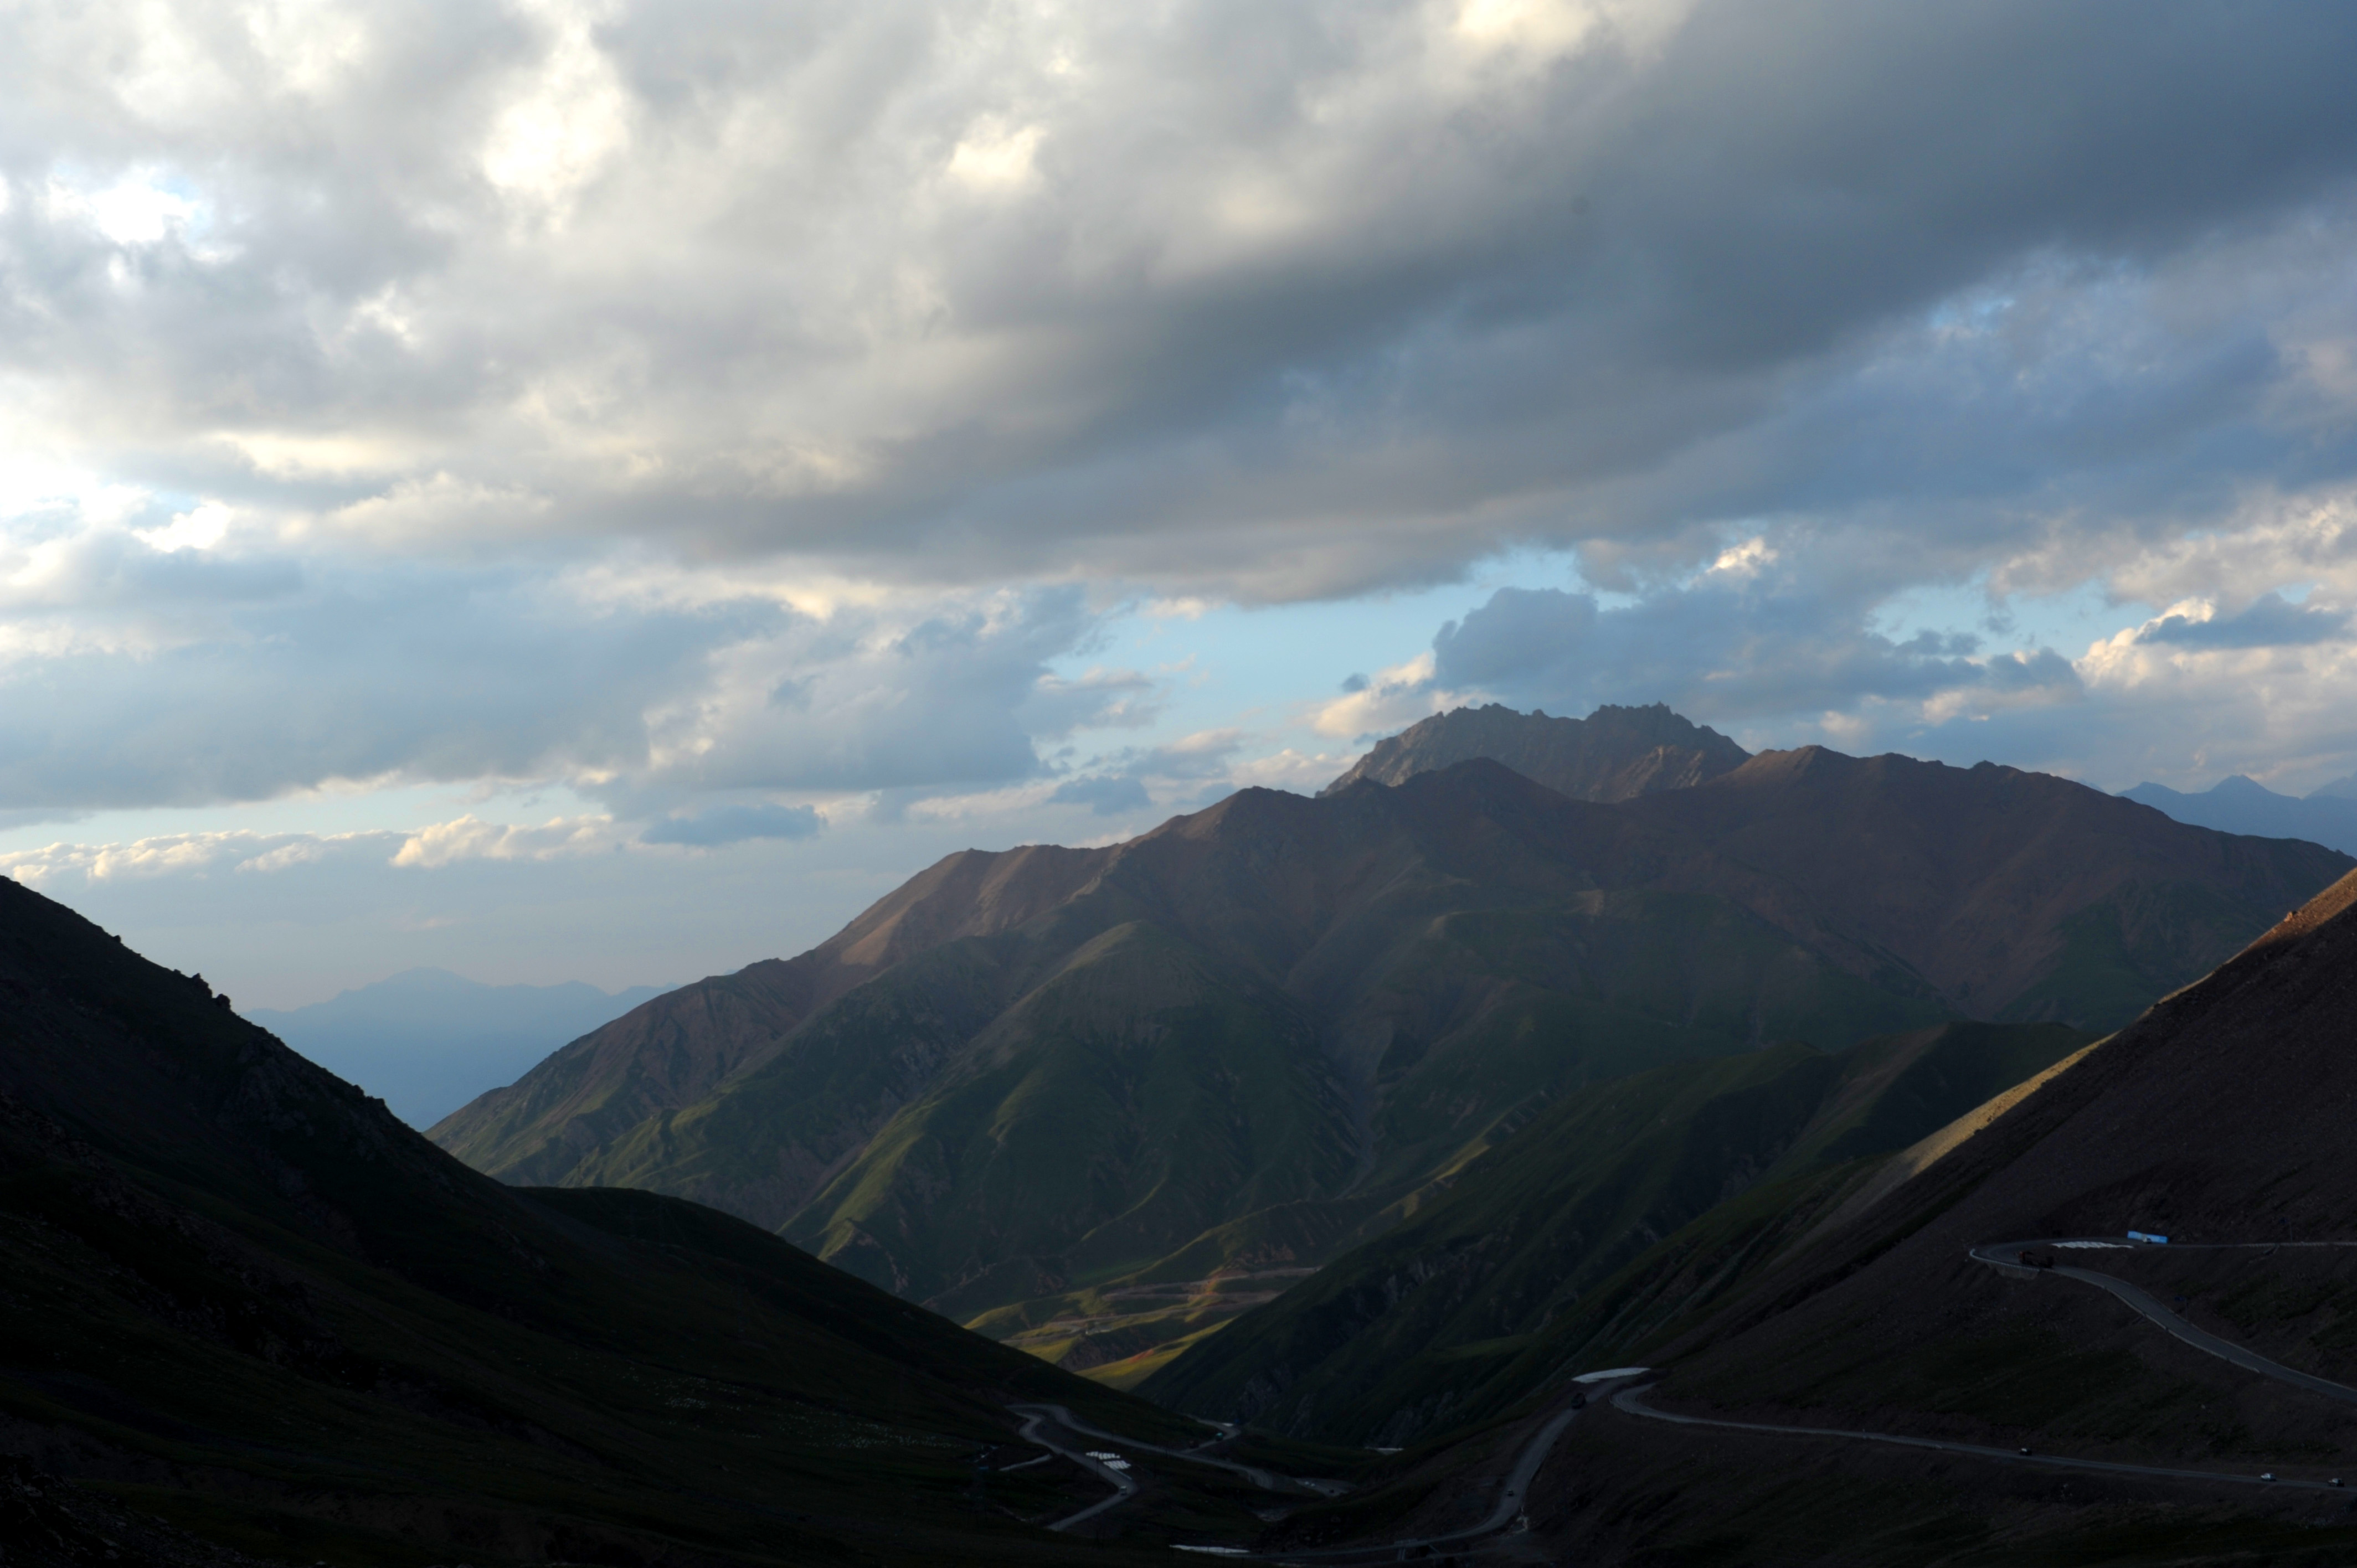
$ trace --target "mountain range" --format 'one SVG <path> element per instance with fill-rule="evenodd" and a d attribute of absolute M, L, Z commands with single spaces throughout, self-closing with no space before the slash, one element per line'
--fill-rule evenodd
<path fill-rule="evenodd" d="M 1588 1083 L 1798 1039 L 1825 1051 L 1958 1018 L 2115 1028 L 2155 996 L 2196 978 L 2353 863 L 2312 844 L 2228 837 L 2052 777 L 1809 749 L 1756 756 L 1704 783 L 1603 802 L 1573 800 L 1485 757 L 1307 798 L 1252 789 L 1113 847 L 969 852 L 931 866 L 813 951 L 681 988 L 592 1033 L 435 1126 L 434 1139 L 479 1170 L 533 1186 L 635 1186 L 733 1211 L 884 1287 L 1052 1356 L 1073 1353 L 1146 1291 L 1159 1319 L 1226 1312 L 1388 1230 L 1514 1130 Z"/>
<path fill-rule="evenodd" d="M 561 1046 L 662 993 L 662 987 L 639 986 L 610 993 L 579 982 L 546 986 L 484 984 L 441 969 L 414 968 L 317 1004 L 287 1010 L 244 1009 L 244 1015 L 310 1059 L 384 1099 L 394 1114 L 416 1128 L 427 1127 L 489 1089 L 510 1083 Z"/>
<path fill-rule="evenodd" d="M 2357 1553 L 2341 1476 L 2357 1464 L 2357 1177 L 2345 1157 L 2357 1088 L 2357 862 L 2298 839 L 2226 835 L 2043 775 L 1804 750 L 1751 756 L 1701 781 L 1648 789 L 1637 748 L 1666 746 L 1661 710 L 1580 736 L 1583 800 L 1427 735 L 1392 782 L 1363 775 L 1316 799 L 1249 790 L 1120 845 L 952 855 L 811 951 L 651 998 L 434 1129 L 505 1180 L 474 1171 L 214 996 L 28 889 L 0 883 L 0 1551 L 30 1564 L 576 1562 L 658 1564 L 1138 1562 L 1177 1545 L 1287 1552 L 1356 1540 L 1380 1553 L 1639 1563 L 2334 1563 Z M 1145 1462 L 1133 1479 L 1041 1436 L 1049 1419 Z M 1652 1384 L 1634 1402 L 1576 1376 L 1617 1366 Z"/>
<path fill-rule="evenodd" d="M 2343 779 L 2302 798 L 2276 793 L 2246 777 L 2233 776 L 2201 793 L 2182 793 L 2154 783 L 2144 783 L 2124 792 L 2124 797 L 2154 807 L 2179 822 L 2244 835 L 2305 839 L 2347 853 L 2357 853 L 2357 798 L 2346 792 L 2352 781 Z"/>

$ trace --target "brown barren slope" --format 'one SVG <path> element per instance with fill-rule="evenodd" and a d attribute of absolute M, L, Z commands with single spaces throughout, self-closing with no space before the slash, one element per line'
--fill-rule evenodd
<path fill-rule="evenodd" d="M 558 1050 L 518 1083 L 480 1096 L 432 1128 L 429 1136 L 465 1161 L 511 1182 L 559 1182 L 585 1153 L 663 1111 L 695 1103 L 737 1074 L 767 1060 L 792 1030 L 826 1004 L 909 956 L 961 937 L 985 935 L 1020 925 L 1067 899 L 1101 869 L 1110 852 L 1028 846 L 1003 854 L 965 851 L 946 857 L 872 906 L 825 943 L 791 960 L 768 960 L 670 992 Z"/>
<path fill-rule="evenodd" d="M 1622 808 L 1641 821 L 1686 832 L 1727 857 L 1789 885 L 1834 924 L 1874 939 L 1928 979 L 1960 1012 L 1974 1017 L 2039 1019 L 2067 1015 L 2054 987 L 2058 978 L 2118 997 L 2123 1020 L 2153 997 L 2218 962 L 2250 939 L 2252 904 L 2294 908 L 2338 872 L 2342 857 L 2319 846 L 2223 834 L 2179 823 L 2158 811 L 2059 778 L 1986 763 L 1964 769 L 1889 754 L 1861 759 L 1814 746 L 1757 756 L 1728 775 L 1692 789 L 1646 796 Z"/>

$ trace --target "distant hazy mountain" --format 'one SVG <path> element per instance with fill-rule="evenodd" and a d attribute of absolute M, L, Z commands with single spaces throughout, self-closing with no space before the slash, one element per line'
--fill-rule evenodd
<path fill-rule="evenodd" d="M 634 987 L 611 995 L 580 982 L 549 986 L 485 985 L 445 970 L 419 967 L 309 1006 L 285 1011 L 246 1009 L 243 1015 L 276 1035 L 303 1056 L 385 1100 L 395 1115 L 422 1129 L 490 1089 L 511 1083 L 562 1045 L 609 1022 L 664 992 L 662 987 Z"/>
<path fill-rule="evenodd" d="M 2345 794 L 2350 779 L 2327 785 L 2305 799 L 2275 793 L 2244 776 L 2233 776 L 2201 793 L 2182 793 L 2148 781 L 2123 793 L 2124 798 L 2153 807 L 2178 821 L 2219 831 L 2264 837 L 2303 839 L 2357 854 L 2357 800 Z"/>
<path fill-rule="evenodd" d="M 1121 845 L 959 854 L 924 872 L 811 952 L 688 985 L 587 1036 L 432 1128 L 434 1140 L 478 1168 L 526 1186 L 637 1186 L 713 1202 L 904 1295 L 1010 1333 L 1103 1310 L 1079 1295 L 1238 1270 L 1305 1269 L 1375 1232 L 1499 1132 L 1589 1082 L 1800 1038 L 1825 1049 L 1962 1015 L 2110 1029 L 2213 966 L 2352 863 L 2318 845 L 2215 834 L 2059 778 L 1809 750 L 1766 754 L 1712 781 L 1605 804 L 1568 799 L 1489 758 L 1312 799 L 1252 789 Z"/>
<path fill-rule="evenodd" d="M 1695 725 L 1662 703 L 1644 707 L 1601 706 L 1584 721 L 1490 705 L 1436 714 L 1382 742 L 1320 793 L 1332 796 L 1363 779 L 1395 787 L 1412 777 L 1477 758 L 1493 759 L 1559 792 L 1578 800 L 1612 803 L 1664 789 L 1685 788 L 1733 771 L 1748 760 L 1749 753 L 1714 730 Z"/>

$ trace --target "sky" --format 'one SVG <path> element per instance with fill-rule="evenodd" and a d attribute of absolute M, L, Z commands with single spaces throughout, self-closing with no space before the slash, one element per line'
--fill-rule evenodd
<path fill-rule="evenodd" d="M 1895 5 L 1874 0 L 1193 0 L 1112 7 L 1040 0 L 21 3 L 0 8 L 0 868 L 251 1005 L 296 1006 L 421 963 L 497 983 L 673 983 L 811 946 L 922 865 L 960 848 L 1112 842 L 1253 785 L 1315 791 L 1378 736 L 1459 703 L 1584 714 L 1598 703 L 1663 702 L 1755 748 L 1815 744 L 2199 789 L 2237 772 L 2297 794 L 2357 771 L 2357 9 L 2286 0 Z"/>

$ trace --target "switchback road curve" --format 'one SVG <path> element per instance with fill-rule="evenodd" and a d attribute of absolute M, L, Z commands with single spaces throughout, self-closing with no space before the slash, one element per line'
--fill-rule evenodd
<path fill-rule="evenodd" d="M 2151 1466 L 2039 1454 L 1944 1440 L 1829 1428 L 1737 1422 L 1661 1411 L 1647 1403 L 1643 1386 L 1628 1386 L 1611 1395 L 1615 1408 L 1634 1415 L 1682 1425 L 1772 1434 L 1867 1442 L 1958 1455 L 1991 1462 L 2136 1477 L 2348 1494 L 2333 1484 L 2223 1471 Z M 2345 1403 L 2357 1404 L 2357 1389 L 2289 1368 L 2193 1326 L 2136 1284 L 2098 1271 L 2061 1263 L 2033 1268 L 2020 1260 L 2025 1251 L 2068 1251 L 2135 1248 L 2140 1244 L 2113 1238 L 2065 1238 L 1983 1244 L 1969 1251 L 1972 1260 L 2013 1273 L 2051 1274 L 2102 1289 L 2183 1343 L 2248 1371 Z M 1558 1412 L 1527 1440 L 1491 1514 L 1477 1525 L 1441 1535 L 1340 1547 L 1248 1554 L 1277 1563 L 1337 1563 L 1416 1549 L 1467 1545 L 1504 1530 L 1526 1505 L 1530 1486 L 1560 1436 L 1579 1412 L 1577 1406 Z M 1308 1481 L 1199 1454 L 1138 1443 L 1084 1425 L 1061 1406 L 1016 1406 L 1016 1413 L 1027 1416 L 1023 1436 L 1073 1459 L 1117 1486 L 1116 1494 L 1049 1527 L 1060 1531 L 1116 1506 L 1136 1491 L 1135 1482 L 1039 1434 L 1043 1420 L 1051 1419 L 1068 1430 L 1182 1461 L 1210 1465 L 1239 1474 L 1265 1490 L 1301 1489 L 1331 1496 L 1344 1489 L 1335 1483 Z M 2174 1251 L 2352 1247 L 2357 1242 L 2168 1243 Z"/>
<path fill-rule="evenodd" d="M 2140 1315 L 2189 1346 L 2248 1370 L 2342 1402 L 2357 1404 L 2357 1389 L 2290 1369 L 2190 1324 L 2142 1289 L 2115 1276 L 2059 1262 L 2029 1271 L 2079 1281 L 2108 1292 Z M 2139 1249 L 2139 1244 L 2111 1238 L 2073 1238 L 1986 1244 L 1971 1250 L 1973 1260 L 2003 1269 L 2027 1270 L 2020 1254 L 2030 1250 L 2064 1252 Z M 2160 1245 L 2170 1251 L 2258 1250 L 2272 1251 L 2284 1246 L 2340 1247 L 2357 1243 L 2165 1243 Z"/>
<path fill-rule="evenodd" d="M 2110 1274 L 2058 1262 L 2033 1266 L 2021 1262 L 2024 1251 L 2136 1250 L 2145 1244 L 2115 1238 L 2061 1238 L 1983 1244 L 1969 1251 L 1973 1260 L 2012 1273 L 2051 1274 L 2100 1288 L 2185 1344 L 2242 1369 L 2343 1402 L 2357 1404 L 2357 1389 L 2288 1368 L 2193 1326 L 2137 1286 Z M 1630 1388 L 1614 1397 L 1615 1407 L 1630 1413 L 1684 1425 L 1870 1442 L 1964 1455 L 2003 1463 L 2180 1480 L 2193 1480 L 2331 1492 L 2339 1488 L 2325 1482 L 2273 1479 L 2250 1474 L 2145 1466 L 2036 1454 L 1932 1439 L 1835 1429 L 1745 1423 L 1677 1414 L 1654 1409 L 1644 1401 L 1642 1388 Z M 2168 1243 L 2170 1251 L 2273 1250 L 2288 1247 L 2316 1248 L 2357 1246 L 2357 1242 Z"/>
<path fill-rule="evenodd" d="M 1069 1414 L 1059 1406 L 1015 1405 L 1008 1408 L 1022 1419 L 1021 1438 L 1070 1460 L 1115 1488 L 1112 1496 L 1045 1527 L 1052 1531 L 1064 1531 L 1125 1502 L 1138 1490 L 1138 1485 L 1133 1478 L 1046 1434 L 1049 1423 L 1068 1424 Z"/>
<path fill-rule="evenodd" d="M 1059 1404 L 1019 1404 L 1007 1407 L 1016 1413 L 1028 1418 L 1024 1434 L 1027 1440 L 1051 1446 L 1031 1434 L 1031 1424 L 1046 1418 L 1079 1435 L 1096 1438 L 1126 1449 L 1220 1469 L 1237 1475 L 1261 1489 L 1275 1492 L 1296 1490 L 1324 1498 L 1340 1496 L 1350 1489 L 1346 1483 L 1331 1480 L 1295 1477 L 1218 1456 L 1207 1451 L 1223 1442 L 1225 1437 L 1215 1438 L 1202 1447 L 1191 1450 L 1170 1448 L 1109 1433 L 1077 1419 L 1068 1408 Z"/>

